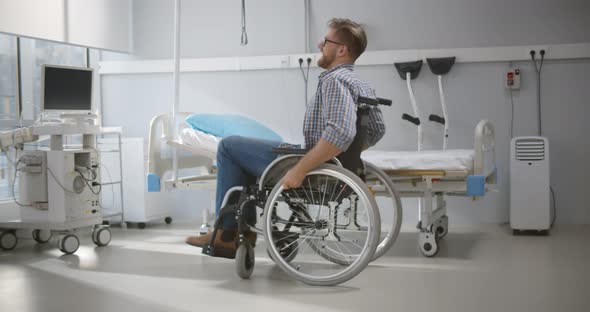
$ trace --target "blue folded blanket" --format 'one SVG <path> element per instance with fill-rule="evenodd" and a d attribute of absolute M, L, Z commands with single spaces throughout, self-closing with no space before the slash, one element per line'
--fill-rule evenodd
<path fill-rule="evenodd" d="M 215 114 L 194 114 L 187 117 L 185 121 L 191 128 L 222 138 L 233 135 L 237 135 L 281 142 L 283 141 L 282 137 L 269 128 L 256 121 L 241 115 Z"/>

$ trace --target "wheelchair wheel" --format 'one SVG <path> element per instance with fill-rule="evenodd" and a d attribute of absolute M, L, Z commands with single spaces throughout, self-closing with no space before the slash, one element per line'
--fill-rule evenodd
<path fill-rule="evenodd" d="M 378 208 L 374 198 L 365 184 L 360 178 L 344 168 L 329 164 L 323 164 L 308 174 L 299 188 L 284 190 L 280 182 L 274 187 L 266 201 L 264 216 L 264 229 L 265 241 L 269 242 L 268 251 L 275 263 L 291 277 L 310 285 L 336 285 L 349 280 L 361 272 L 372 259 L 379 242 L 380 220 Z M 351 213 L 342 212 L 355 210 L 354 215 L 362 217 L 351 219 Z M 291 239 L 291 244 L 285 244 L 281 241 Z M 284 254 L 287 249 L 291 249 L 290 254 Z M 297 252 L 297 258 L 290 256 Z M 365 223 L 358 224 L 359 219 Z"/>
<path fill-rule="evenodd" d="M 386 197 L 378 201 L 380 215 L 382 219 L 380 242 L 373 258 L 375 260 L 380 257 L 388 251 L 394 243 L 399 235 L 402 222 L 402 207 L 399 194 L 397 193 L 391 180 L 381 169 L 372 164 L 365 162 L 366 174 L 366 181 L 374 195 L 380 199 L 382 196 Z"/>
<path fill-rule="evenodd" d="M 279 251 L 279 253 L 283 259 L 287 262 L 291 262 L 297 255 L 299 246 L 297 242 L 298 236 L 294 236 L 286 237 L 280 235 L 280 231 L 275 230 L 276 237 L 275 242 L 275 246 Z M 267 247 L 267 253 L 270 258 L 273 259 L 270 252 Z M 291 234 L 286 234 L 289 235 Z"/>

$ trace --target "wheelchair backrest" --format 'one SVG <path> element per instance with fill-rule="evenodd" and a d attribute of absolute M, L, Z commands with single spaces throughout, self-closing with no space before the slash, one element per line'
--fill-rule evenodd
<path fill-rule="evenodd" d="M 363 145 L 365 144 L 368 133 L 369 117 L 370 110 L 374 107 L 381 105 L 391 106 L 393 101 L 381 98 L 376 98 L 376 99 L 359 96 L 357 100 L 357 109 L 356 134 L 354 140 L 347 150 L 342 153 L 337 157 L 345 168 L 351 171 L 364 180 L 364 171 L 365 169 L 362 160 L 360 156 L 363 150 Z"/>
<path fill-rule="evenodd" d="M 337 156 L 338 160 L 341 162 L 343 167 L 354 173 L 363 179 L 364 173 L 364 168 L 362 160 L 360 156 L 363 150 L 363 146 L 366 141 L 366 138 L 368 130 L 369 114 L 370 108 L 365 106 L 359 106 L 357 110 L 356 133 L 354 140 L 346 151 Z"/>

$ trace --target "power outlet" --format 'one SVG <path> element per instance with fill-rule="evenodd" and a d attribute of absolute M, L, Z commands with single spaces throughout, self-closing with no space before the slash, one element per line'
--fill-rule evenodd
<path fill-rule="evenodd" d="M 511 68 L 506 72 L 505 81 L 505 85 L 507 89 L 512 90 L 519 90 L 520 88 L 520 80 L 521 72 L 519 68 Z"/>
<path fill-rule="evenodd" d="M 292 67 L 299 68 L 300 66 L 300 60 L 302 61 L 301 63 L 301 67 L 306 68 L 307 68 L 308 64 L 308 60 L 310 60 L 309 64 L 311 68 L 312 66 L 313 68 L 316 63 L 316 55 L 312 54 L 303 54 L 299 55 L 292 55 L 290 60 L 291 64 Z"/>
<path fill-rule="evenodd" d="M 544 57 L 547 57 L 549 52 L 549 48 L 546 46 L 534 46 L 536 47 L 531 47 L 531 48 L 527 50 L 527 59 L 531 61 L 532 55 L 533 52 L 536 60 L 540 60 L 541 56 L 541 54 L 544 54 Z"/>

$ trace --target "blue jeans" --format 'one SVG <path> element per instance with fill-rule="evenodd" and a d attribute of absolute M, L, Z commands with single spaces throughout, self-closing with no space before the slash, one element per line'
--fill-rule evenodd
<path fill-rule="evenodd" d="M 270 163 L 277 158 L 277 154 L 272 152 L 272 148 L 280 146 L 281 142 L 264 140 L 238 136 L 230 136 L 223 139 L 218 146 L 217 157 L 217 164 L 218 170 L 216 196 L 216 217 L 218 217 L 225 194 L 231 188 L 235 186 L 248 186 L 256 183 L 256 179 L 261 176 Z M 235 215 L 226 215 L 222 221 L 222 229 L 237 229 L 237 223 L 235 219 Z M 254 205 L 245 208 L 244 214 L 247 220 L 256 220 L 256 209 Z"/>

